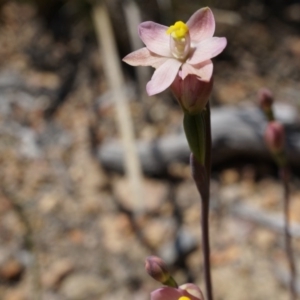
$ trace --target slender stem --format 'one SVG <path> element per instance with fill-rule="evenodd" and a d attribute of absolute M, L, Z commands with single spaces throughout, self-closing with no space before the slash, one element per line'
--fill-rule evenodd
<path fill-rule="evenodd" d="M 292 239 L 290 233 L 290 222 L 289 218 L 290 200 L 290 192 L 288 180 L 288 171 L 287 167 L 282 167 L 280 171 L 280 174 L 283 185 L 284 191 L 284 197 L 283 201 L 284 211 L 284 233 L 286 254 L 289 266 L 290 272 L 290 280 L 289 284 L 290 292 L 290 299 L 293 300 L 297 299 L 296 282 L 296 268 L 292 244 Z"/>
<path fill-rule="evenodd" d="M 207 176 L 207 183 L 208 193 L 209 193 L 210 187 L 211 164 L 212 141 L 211 128 L 211 124 L 210 107 L 210 103 L 208 102 L 206 106 L 205 125 L 205 136 L 206 134 L 205 141 L 205 164 Z M 208 199 L 209 197 L 209 195 L 208 194 Z"/>
<path fill-rule="evenodd" d="M 201 220 L 202 230 L 202 244 L 203 248 L 204 268 L 204 273 L 206 289 L 207 296 L 207 300 L 213 300 L 212 284 L 211 275 L 210 253 L 209 232 L 209 199 L 202 199 L 202 216 Z"/>
<path fill-rule="evenodd" d="M 209 178 L 207 175 L 207 171 L 206 166 L 199 163 L 196 159 L 192 153 L 191 155 L 190 162 L 192 173 L 192 175 L 198 190 L 201 197 L 202 208 L 201 208 L 202 242 L 203 257 L 204 265 L 204 275 L 206 290 L 207 300 L 213 300 L 213 292 L 211 276 L 210 254 L 209 233 Z"/>
<path fill-rule="evenodd" d="M 193 153 L 191 154 L 190 161 L 192 175 L 198 190 L 201 197 L 202 204 L 201 215 L 202 239 L 203 254 L 204 268 L 204 274 L 207 300 L 213 300 L 213 290 L 211 276 L 210 252 L 209 231 L 209 212 L 210 190 L 211 157 L 211 132 L 210 109 L 209 102 L 206 106 L 206 109 L 204 113 L 205 118 L 204 129 L 204 137 L 205 147 L 204 164 L 199 163 Z"/>
<path fill-rule="evenodd" d="M 202 242 L 203 246 L 204 266 L 205 280 L 206 284 L 207 300 L 213 300 L 213 290 L 211 276 L 210 251 L 209 228 L 209 214 L 210 192 L 210 186 L 211 164 L 211 151 L 212 143 L 211 130 L 210 107 L 209 101 L 206 106 L 205 125 L 205 136 L 206 134 L 205 143 L 206 147 L 205 154 L 205 159 L 206 181 L 206 192 L 202 197 L 202 216 L 201 220 L 202 226 Z"/>

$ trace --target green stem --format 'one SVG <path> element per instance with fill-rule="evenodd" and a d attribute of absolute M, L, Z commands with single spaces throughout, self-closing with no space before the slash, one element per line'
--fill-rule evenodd
<path fill-rule="evenodd" d="M 163 283 L 165 285 L 171 287 L 178 288 L 178 285 L 174 278 L 171 276 L 170 276 L 167 281 Z"/>

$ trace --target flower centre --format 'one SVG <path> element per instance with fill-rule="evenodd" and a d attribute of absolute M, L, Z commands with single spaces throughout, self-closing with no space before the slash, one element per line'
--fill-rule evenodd
<path fill-rule="evenodd" d="M 183 296 L 178 299 L 179 300 L 191 300 L 189 297 Z"/>
<path fill-rule="evenodd" d="M 170 46 L 171 52 L 174 57 L 178 59 L 185 59 L 189 52 L 190 48 L 190 40 L 189 29 L 187 25 L 183 22 L 179 21 L 174 24 L 174 25 L 170 26 L 166 32 L 166 33 L 170 35 Z"/>

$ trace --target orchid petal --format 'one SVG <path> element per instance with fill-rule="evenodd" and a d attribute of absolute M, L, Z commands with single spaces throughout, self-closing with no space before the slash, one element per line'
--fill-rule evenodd
<path fill-rule="evenodd" d="M 203 300 L 204 298 L 202 293 L 199 287 L 194 284 L 190 283 L 186 283 L 186 284 L 180 286 L 179 289 L 181 289 L 187 292 L 188 294 L 194 296 L 196 300 L 197 299 Z"/>
<path fill-rule="evenodd" d="M 188 63 L 193 65 L 201 63 L 214 57 L 221 53 L 226 46 L 227 42 L 226 38 L 211 37 L 211 38 L 206 39 L 199 43 L 196 48 L 194 52 L 191 56 L 189 60 L 187 61 Z"/>
<path fill-rule="evenodd" d="M 159 66 L 165 62 L 168 58 L 162 57 L 155 54 L 151 52 L 145 47 L 144 47 L 129 54 L 123 58 L 123 61 L 130 65 L 135 66 L 151 66 L 155 68 L 159 67 Z"/>
<path fill-rule="evenodd" d="M 201 79 L 202 81 L 206 81 L 206 82 L 210 80 L 212 76 L 213 70 L 213 64 L 211 60 L 208 60 L 196 65 L 192 65 L 185 63 L 182 67 L 182 71 L 181 75 L 182 79 L 185 79 L 187 75 L 192 74 L 190 75 L 195 75 Z"/>
<path fill-rule="evenodd" d="M 147 84 L 146 89 L 149 96 L 151 96 L 159 93 L 165 90 L 171 85 L 175 78 L 182 63 L 179 61 L 175 59 L 169 59 L 163 63 L 154 73 L 151 79 Z"/>
<path fill-rule="evenodd" d="M 183 291 L 179 290 L 179 289 L 167 287 L 163 287 L 152 292 L 151 295 L 151 300 L 176 300 L 183 296 Z"/>
<path fill-rule="evenodd" d="M 203 40 L 207 38 L 209 38 L 213 36 L 215 29 L 215 20 L 212 11 L 207 7 L 200 9 L 193 14 L 187 22 L 187 26 L 188 25 L 191 38 L 192 41 L 198 43 Z"/>
<path fill-rule="evenodd" d="M 141 39 L 149 50 L 159 55 L 167 57 L 171 57 L 170 49 L 169 44 L 169 36 L 166 32 L 168 28 L 169 27 L 150 21 L 146 21 L 148 22 L 144 22 L 139 25 L 139 35 Z"/>

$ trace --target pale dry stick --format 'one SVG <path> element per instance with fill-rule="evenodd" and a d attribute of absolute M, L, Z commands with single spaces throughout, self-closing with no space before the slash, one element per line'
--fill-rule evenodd
<path fill-rule="evenodd" d="M 136 215 L 143 210 L 142 194 L 142 174 L 140 162 L 136 151 L 132 120 L 130 114 L 128 103 L 124 87 L 124 80 L 120 63 L 120 59 L 118 55 L 114 39 L 114 36 L 106 5 L 104 1 L 101 1 L 93 6 L 92 15 L 97 37 L 99 44 L 100 54 L 103 58 L 103 66 L 115 103 L 117 115 L 117 122 L 121 136 L 124 148 L 125 168 L 126 173 L 129 179 L 132 192 L 133 205 Z"/>
<path fill-rule="evenodd" d="M 129 39 L 132 50 L 136 50 L 145 47 L 138 35 L 138 27 L 142 20 L 139 8 L 136 3 L 132 0 L 123 0 L 123 8 L 125 16 L 126 24 L 129 34 Z M 149 68 L 141 67 L 136 68 L 139 88 L 139 92 L 141 93 L 141 100 L 144 101 L 148 96 L 146 93 L 145 87 L 150 77 Z"/>

